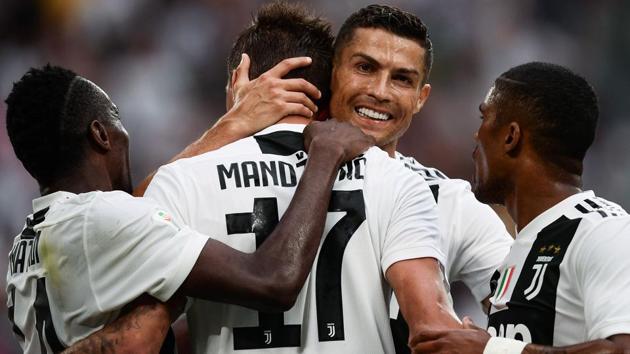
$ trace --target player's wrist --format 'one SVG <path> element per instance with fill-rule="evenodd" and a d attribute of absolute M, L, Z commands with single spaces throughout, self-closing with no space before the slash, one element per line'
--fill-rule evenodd
<path fill-rule="evenodd" d="M 314 138 L 311 142 L 308 149 L 309 159 L 320 158 L 324 162 L 333 163 L 337 165 L 337 166 L 341 166 L 343 161 L 345 152 L 342 146 L 336 143 L 332 143 L 326 139 Z"/>
<path fill-rule="evenodd" d="M 500 337 L 491 337 L 486 344 L 484 349 L 483 354 L 521 354 L 528 343 L 516 340 Z"/>

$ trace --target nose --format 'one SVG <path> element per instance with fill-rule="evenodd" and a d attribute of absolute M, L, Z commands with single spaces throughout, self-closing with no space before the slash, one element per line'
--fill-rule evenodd
<path fill-rule="evenodd" d="M 389 79 L 387 73 L 382 73 L 374 76 L 369 88 L 369 94 L 379 101 L 390 101 L 392 96 Z"/>

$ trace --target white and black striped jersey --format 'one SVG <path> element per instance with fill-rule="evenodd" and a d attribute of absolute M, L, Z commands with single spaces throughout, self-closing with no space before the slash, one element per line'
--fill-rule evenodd
<path fill-rule="evenodd" d="M 168 300 L 186 278 L 208 238 L 175 223 L 170 215 L 150 201 L 134 197 L 122 192 L 93 192 L 78 194 L 57 192 L 33 200 L 34 213 L 28 216 L 23 231 L 16 237 L 9 255 L 9 265 L 7 274 L 8 314 L 15 335 L 25 353 L 56 353 L 93 333 L 115 319 L 124 305 L 147 293 L 163 301 Z"/>
<path fill-rule="evenodd" d="M 365 154 L 342 166 L 334 185 L 322 242 L 312 270 L 293 308 L 283 313 L 264 313 L 237 306 L 195 300 L 187 313 L 194 353 L 390 353 L 394 351 L 389 321 L 389 303 L 392 291 L 384 276 L 389 266 L 401 260 L 432 257 L 442 261 L 434 199 L 426 182 L 391 158 L 379 148 L 371 148 Z M 193 158 L 180 160 L 160 168 L 146 194 L 164 204 L 195 229 L 207 233 L 233 247 L 245 251 L 252 251 L 265 240 L 289 204 L 308 158 L 303 146 L 303 125 L 277 124 L 253 136 Z"/>
<path fill-rule="evenodd" d="M 439 217 L 439 226 L 442 237 L 441 249 L 447 256 L 447 262 L 445 272 L 450 282 L 461 281 L 470 289 L 476 300 L 480 302 L 491 294 L 490 279 L 508 253 L 513 240 L 507 231 L 502 221 L 490 207 L 478 201 L 472 192 L 470 185 L 467 181 L 449 178 L 443 173 L 437 169 L 424 166 L 414 159 L 396 152 L 395 158 L 407 168 L 422 176 L 428 183 L 438 207 Z M 397 300 L 393 296 L 390 317 L 397 353 L 409 353 L 408 342 L 408 330 L 407 326 L 398 310 Z"/>
<path fill-rule="evenodd" d="M 591 190 L 569 197 L 539 215 L 519 232 L 509 254 L 493 278 L 493 292 L 488 331 L 491 335 L 511 338 L 543 345 L 561 346 L 570 345 L 623 333 L 630 334 L 630 256 L 630 216 L 617 204 L 595 196 Z"/>

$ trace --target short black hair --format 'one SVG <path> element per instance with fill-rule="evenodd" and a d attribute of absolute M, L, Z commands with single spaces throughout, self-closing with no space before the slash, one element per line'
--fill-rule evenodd
<path fill-rule="evenodd" d="M 30 174 L 43 186 L 61 176 L 83 158 L 89 124 L 94 119 L 106 121 L 109 117 L 108 113 L 111 108 L 111 102 L 91 83 L 69 69 L 48 65 L 41 68 L 31 68 L 18 82 L 14 83 L 13 88 L 6 100 L 7 105 L 6 122 L 8 135 L 16 155 Z"/>
<path fill-rule="evenodd" d="M 228 59 L 228 78 L 240 62 L 242 53 L 247 53 L 251 59 L 251 63 L 249 75 L 251 79 L 256 78 L 286 58 L 301 56 L 308 56 L 312 58 L 312 65 L 292 71 L 285 77 L 303 78 L 317 87 L 322 92 L 322 98 L 317 102 L 320 108 L 327 107 L 330 94 L 330 82 L 333 51 L 332 46 L 334 38 L 331 29 L 330 24 L 320 17 L 310 14 L 303 5 L 277 1 L 263 6 L 254 17 L 252 22 L 238 37 L 233 46 Z"/>
<path fill-rule="evenodd" d="M 531 140 L 535 151 L 549 161 L 561 167 L 575 166 L 575 164 L 566 164 L 567 159 L 581 163 L 595 136 L 599 112 L 598 99 L 592 86 L 581 76 L 562 66 L 544 62 L 530 62 L 510 69 L 498 77 L 495 82 L 495 89 L 497 93 L 497 119 L 504 122 L 508 119 L 522 119 L 522 123 L 529 127 L 531 134 Z"/>
<path fill-rule="evenodd" d="M 350 15 L 345 21 L 341 27 L 334 44 L 335 58 L 338 58 L 345 46 L 352 40 L 356 28 L 371 28 L 382 29 L 398 36 L 416 41 L 421 47 L 425 49 L 423 75 L 424 73 L 423 83 L 427 82 L 431 69 L 433 61 L 433 50 L 432 43 L 429 36 L 427 27 L 422 20 L 413 14 L 391 6 L 374 4 L 363 8 Z"/>

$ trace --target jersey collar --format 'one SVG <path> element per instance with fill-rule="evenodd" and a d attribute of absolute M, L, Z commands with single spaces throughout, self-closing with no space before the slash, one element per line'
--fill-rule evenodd
<path fill-rule="evenodd" d="M 32 204 L 33 206 L 33 211 L 36 212 L 50 206 L 52 204 L 57 200 L 66 199 L 76 196 L 76 194 L 68 192 L 62 191 L 58 191 L 56 192 L 42 196 L 33 200 Z"/>
<path fill-rule="evenodd" d="M 534 232 L 535 235 L 539 230 L 548 225 L 566 213 L 567 208 L 570 208 L 578 202 L 587 198 L 594 197 L 594 192 L 590 190 L 588 191 L 584 191 L 570 196 L 540 214 L 524 227 L 521 231 L 517 233 L 516 238 L 518 240 L 520 235 L 525 235 L 530 232 Z"/>
<path fill-rule="evenodd" d="M 293 123 L 278 123 L 264 129 L 256 134 L 254 135 L 263 135 L 271 133 L 278 131 L 292 131 L 302 133 L 304 129 L 306 126 L 305 124 Z"/>

